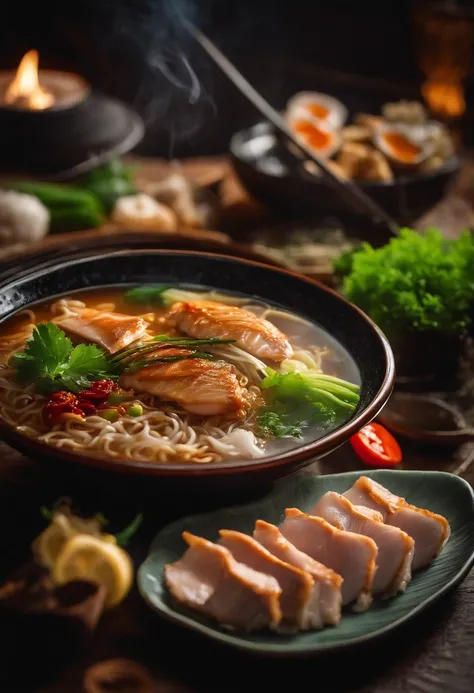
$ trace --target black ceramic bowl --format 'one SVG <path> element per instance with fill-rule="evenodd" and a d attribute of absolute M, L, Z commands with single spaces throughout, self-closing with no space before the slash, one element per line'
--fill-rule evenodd
<path fill-rule="evenodd" d="M 256 296 L 302 315 L 322 326 L 348 350 L 360 369 L 362 380 L 360 405 L 354 417 L 334 431 L 318 440 L 271 457 L 207 465 L 175 464 L 152 465 L 144 463 L 83 456 L 57 449 L 27 438 L 0 419 L 0 436 L 13 447 L 31 456 L 70 462 L 113 472 L 180 480 L 197 481 L 213 484 L 254 484 L 271 480 L 289 473 L 334 450 L 378 414 L 391 393 L 394 375 L 394 364 L 389 344 L 378 328 L 357 308 L 323 285 L 298 275 L 262 264 L 217 254 L 167 250 L 121 251 L 72 260 L 49 266 L 20 279 L 8 280 L 0 285 L 0 324 L 15 312 L 33 302 L 85 288 L 122 284 L 138 284 L 155 282 L 200 284 Z"/>
<path fill-rule="evenodd" d="M 268 206 L 285 212 L 297 210 L 307 214 L 350 216 L 350 212 L 345 210 L 337 193 L 326 184 L 306 171 L 299 160 L 276 137 L 270 123 L 262 122 L 234 135 L 229 146 L 234 168 L 243 186 L 258 200 Z M 358 181 L 359 187 L 402 224 L 409 224 L 420 216 L 442 197 L 447 187 L 459 170 L 460 164 L 458 157 L 454 155 L 442 168 L 434 172 L 408 174 L 397 177 L 394 183 L 389 184 L 376 181 Z"/>

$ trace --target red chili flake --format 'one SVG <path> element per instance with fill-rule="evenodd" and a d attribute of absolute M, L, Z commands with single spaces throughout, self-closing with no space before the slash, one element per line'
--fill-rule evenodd
<path fill-rule="evenodd" d="M 83 412 L 84 416 L 88 416 L 96 414 L 97 410 L 97 408 L 92 402 L 85 400 L 79 399 L 78 402 L 78 408 Z"/>
<path fill-rule="evenodd" d="M 53 426 L 58 423 L 62 414 L 69 413 L 75 414 L 84 418 L 85 416 L 84 412 L 80 409 L 78 398 L 72 393 L 64 391 L 60 391 L 50 395 L 49 399 L 43 409 L 43 417 L 45 421 L 49 426 Z"/>
<path fill-rule="evenodd" d="M 117 389 L 117 385 L 111 380 L 101 380 L 91 383 L 89 388 L 84 390 L 79 393 L 78 397 L 83 400 L 88 400 L 94 402 L 104 400 L 106 399 L 112 390 Z"/>

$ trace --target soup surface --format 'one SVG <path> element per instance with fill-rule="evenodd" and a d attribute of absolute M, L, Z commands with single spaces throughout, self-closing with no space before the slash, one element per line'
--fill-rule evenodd
<path fill-rule="evenodd" d="M 82 455 L 131 460 L 153 464 L 202 464 L 266 457 L 317 439 L 346 422 L 356 411 L 359 399 L 360 376 L 354 360 L 325 330 L 304 318 L 245 295 L 232 295 L 201 287 L 148 285 L 140 287 L 113 287 L 81 291 L 30 306 L 4 322 L 0 334 L 0 414 L 4 421 L 26 436 Z"/>

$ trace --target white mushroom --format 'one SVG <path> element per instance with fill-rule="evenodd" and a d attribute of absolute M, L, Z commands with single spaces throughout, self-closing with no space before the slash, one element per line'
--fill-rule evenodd
<path fill-rule="evenodd" d="M 112 211 L 111 220 L 123 226 L 128 226 L 132 228 L 172 231 L 176 230 L 177 224 L 177 220 L 175 212 L 167 206 L 158 202 L 148 195 L 140 193 L 136 195 L 126 196 L 118 199 Z"/>
<path fill-rule="evenodd" d="M 11 245 L 15 243 L 33 242 L 41 240 L 48 233 L 50 225 L 50 214 L 47 208 L 38 198 L 28 194 L 7 190 L 0 190 L 0 245 Z"/>

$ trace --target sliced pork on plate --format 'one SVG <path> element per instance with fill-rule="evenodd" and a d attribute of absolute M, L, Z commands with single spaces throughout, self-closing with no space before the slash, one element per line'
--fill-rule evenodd
<path fill-rule="evenodd" d="M 293 625 L 303 630 L 311 628 L 320 628 L 323 624 L 320 619 L 319 598 L 315 599 L 314 588 L 314 581 L 310 574 L 283 561 L 276 557 L 260 544 L 252 537 L 234 530 L 220 530 L 220 544 L 228 549 L 236 560 L 260 572 L 273 576 L 279 584 L 282 590 L 280 605 L 282 612 L 282 619 L 289 625 Z"/>
<path fill-rule="evenodd" d="M 285 519 L 280 526 L 280 531 L 296 548 L 335 571 L 343 578 L 342 591 L 342 600 L 344 605 L 355 602 L 355 609 L 362 610 L 368 609 L 372 601 L 372 587 L 375 571 L 377 552 L 377 547 L 374 541 L 368 537 L 347 531 L 338 529 L 322 518 L 306 514 L 295 508 L 285 510 Z"/>
<path fill-rule="evenodd" d="M 261 520 L 257 520 L 253 534 L 254 538 L 272 554 L 286 563 L 294 566 L 310 574 L 313 579 L 311 610 L 314 628 L 318 628 L 325 624 L 334 625 L 340 623 L 342 601 L 341 588 L 343 580 L 341 576 L 301 551 L 285 538 L 276 526 Z"/>
<path fill-rule="evenodd" d="M 180 602 L 226 626 L 251 631 L 267 628 L 276 628 L 280 623 L 282 615 L 280 607 L 281 588 L 274 577 L 257 571 L 235 560 L 227 548 L 184 531 L 182 537 L 189 546 L 182 557 L 173 563 L 165 566 L 165 579 L 167 587 L 175 598 Z"/>
<path fill-rule="evenodd" d="M 438 555 L 450 536 L 450 527 L 448 521 L 443 517 L 430 511 L 410 505 L 405 499 L 393 494 L 379 483 L 363 475 L 353 485 L 350 489 L 343 494 L 350 502 L 380 512 L 385 523 L 399 528 L 413 538 L 415 544 L 411 570 L 417 570 L 427 565 Z"/>
<path fill-rule="evenodd" d="M 81 311 L 79 315 L 67 318 L 59 322 L 58 326 L 66 332 L 84 341 L 94 343 L 111 353 L 118 351 L 138 339 L 144 336 L 149 325 L 144 318 L 140 317 L 102 311 L 87 308 Z"/>
<path fill-rule="evenodd" d="M 382 515 L 378 512 L 359 506 L 354 506 L 346 497 L 334 492 L 328 492 L 315 504 L 310 513 L 321 517 L 340 530 L 346 530 L 369 537 L 375 541 L 378 549 L 376 563 L 376 569 L 373 581 L 372 590 L 373 594 L 381 594 L 391 596 L 405 589 L 411 578 L 411 567 L 414 550 L 414 541 L 408 534 L 397 527 L 384 524 Z"/>
<path fill-rule="evenodd" d="M 293 355 L 293 349 L 287 337 L 277 327 L 267 320 L 260 318 L 250 311 L 216 302 L 203 300 L 195 302 L 177 302 L 170 308 L 167 318 L 168 322 L 183 332 L 195 338 L 206 338 L 213 337 L 223 339 L 234 339 L 238 347 L 258 358 L 279 362 Z"/>

